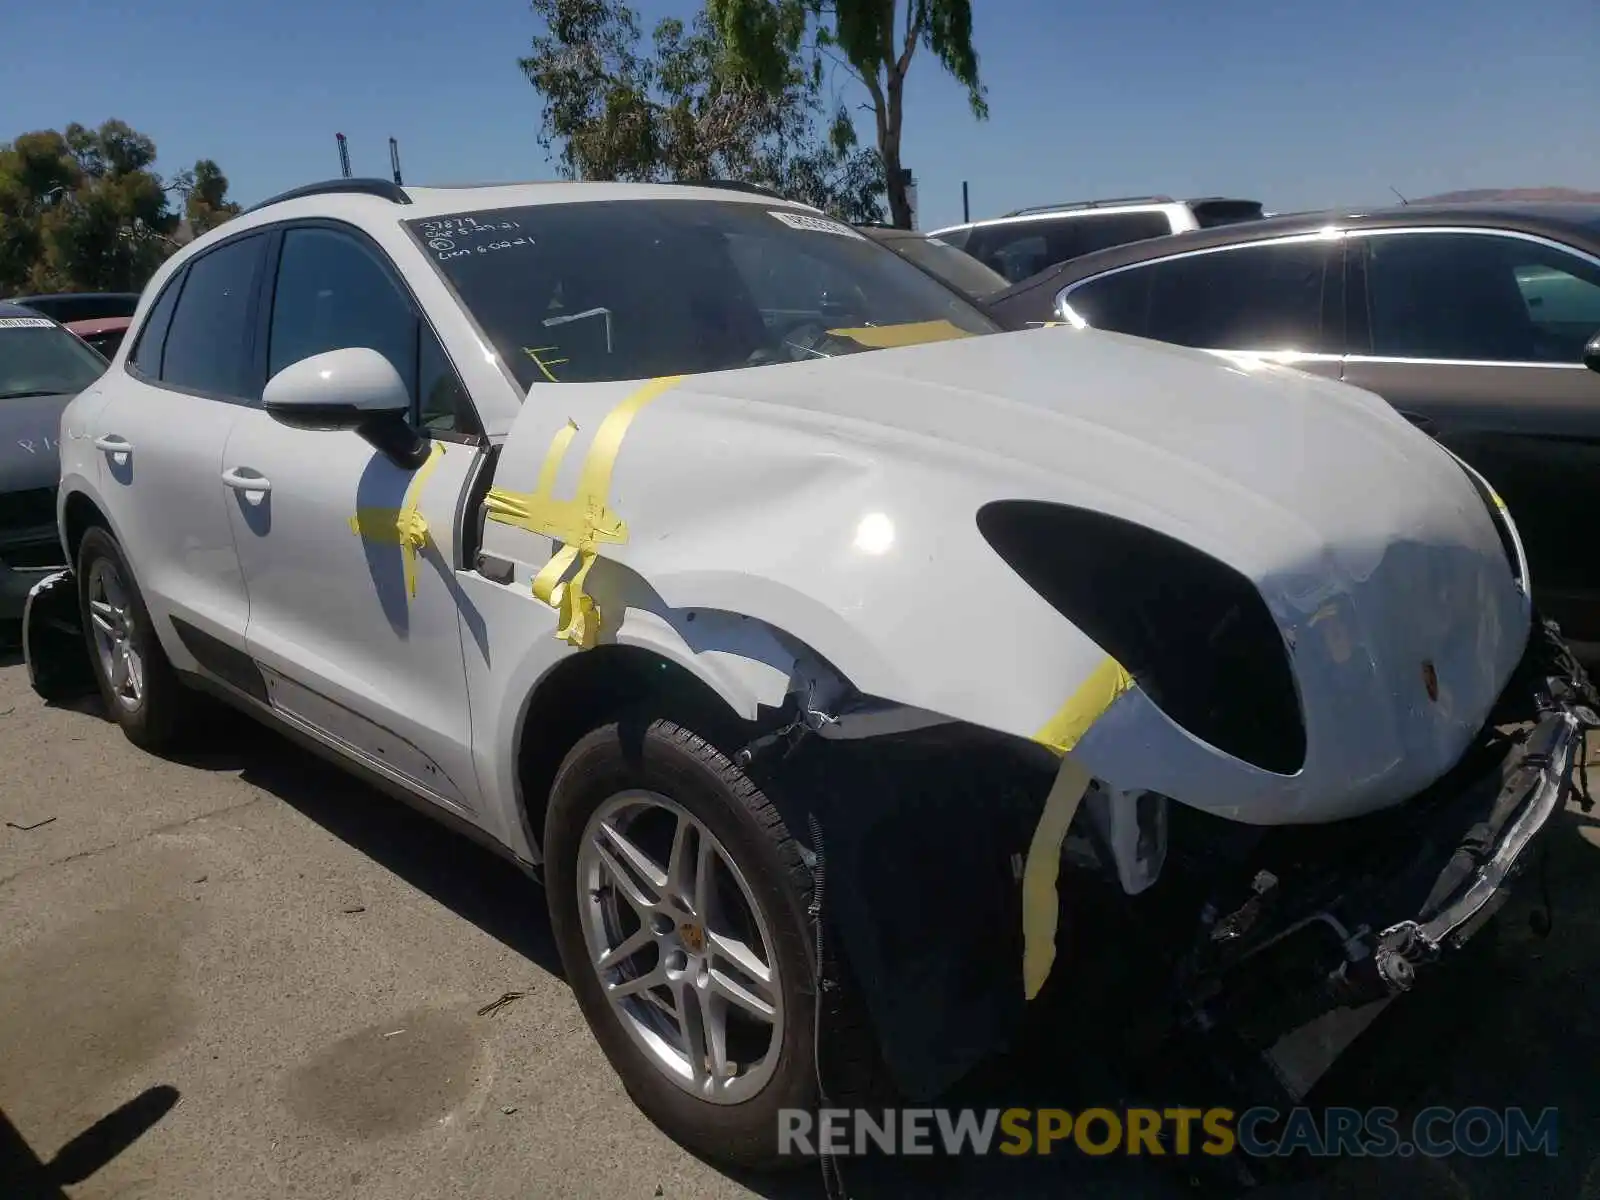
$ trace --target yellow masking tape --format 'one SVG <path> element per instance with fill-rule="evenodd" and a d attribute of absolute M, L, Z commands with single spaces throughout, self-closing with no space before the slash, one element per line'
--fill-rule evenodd
<path fill-rule="evenodd" d="M 1062 753 L 1070 752 L 1090 727 L 1120 695 L 1133 685 L 1132 678 L 1118 661 L 1107 656 L 1049 721 L 1034 735 L 1034 739 Z"/>
<path fill-rule="evenodd" d="M 559 469 L 578 428 L 570 421 L 554 434 L 541 469 L 536 493 L 519 493 L 492 488 L 485 499 L 486 514 L 491 520 L 520 527 L 563 543 L 561 548 L 535 577 L 532 590 L 537 597 L 558 610 L 557 636 L 572 644 L 587 648 L 595 644 L 600 626 L 600 612 L 584 588 L 600 543 L 620 543 L 627 539 L 627 525 L 607 507 L 612 471 L 623 440 L 634 418 L 646 405 L 684 379 L 682 375 L 656 378 L 632 393 L 604 418 L 587 452 L 574 498 L 560 501 L 552 495 Z M 576 562 L 578 569 L 569 580 L 566 576 Z"/>
<path fill-rule="evenodd" d="M 950 322 L 942 319 L 893 325 L 829 329 L 829 335 L 848 339 L 870 348 L 895 348 L 967 337 L 971 335 Z"/>
<path fill-rule="evenodd" d="M 1059 902 L 1057 887 L 1061 846 L 1091 780 L 1087 771 L 1071 759 L 1070 753 L 1097 719 L 1134 683 L 1120 663 L 1108 656 L 1033 738 L 1064 755 L 1031 841 L 1024 865 L 1022 886 L 1025 998 L 1034 999 L 1048 977 L 1054 960 Z"/>
<path fill-rule="evenodd" d="M 429 541 L 428 525 L 418 508 L 422 491 L 427 479 L 445 452 L 442 444 L 434 441 L 428 457 L 410 481 L 400 509 L 374 508 L 360 508 L 349 522 L 352 532 L 366 540 L 384 544 L 397 544 L 402 550 L 404 576 L 407 596 L 416 596 L 416 560 Z"/>
<path fill-rule="evenodd" d="M 1063 758 L 1029 847 L 1022 880 L 1025 999 L 1033 1000 L 1049 975 L 1054 960 L 1059 906 L 1057 890 L 1061 846 L 1090 781 L 1089 773 L 1069 756 Z"/>

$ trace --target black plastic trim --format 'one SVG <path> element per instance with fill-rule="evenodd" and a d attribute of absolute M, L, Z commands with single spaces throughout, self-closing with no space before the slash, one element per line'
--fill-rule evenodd
<path fill-rule="evenodd" d="M 324 195 L 347 194 L 371 195 L 397 204 L 410 205 L 412 200 L 402 187 L 390 180 L 372 177 L 342 178 L 304 185 L 273 196 L 244 211 L 250 214 L 272 205 L 299 198 Z"/>
<path fill-rule="evenodd" d="M 265 682 L 253 659 L 243 652 L 176 616 L 169 618 L 180 640 L 203 668 L 214 676 L 263 704 L 269 703 Z"/>

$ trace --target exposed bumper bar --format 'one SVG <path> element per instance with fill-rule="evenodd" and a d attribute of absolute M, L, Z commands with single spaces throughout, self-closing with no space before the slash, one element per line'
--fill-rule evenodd
<path fill-rule="evenodd" d="M 1404 922 L 1392 930 L 1404 930 L 1435 951 L 1471 925 L 1521 865 L 1524 853 L 1568 794 L 1575 765 L 1583 749 L 1584 725 L 1573 711 L 1560 711 L 1547 716 L 1530 736 L 1516 780 L 1508 783 L 1508 789 L 1527 788 L 1522 810 L 1501 839 L 1492 856 L 1451 902 L 1426 923 Z"/>
<path fill-rule="evenodd" d="M 1209 928 L 1180 968 L 1180 994 L 1187 996 L 1191 1020 L 1203 1028 L 1226 1024 L 1259 1049 L 1339 1009 L 1355 1009 L 1399 995 L 1476 933 L 1508 897 L 1514 880 L 1535 857 L 1553 816 L 1573 794 L 1587 729 L 1600 727 L 1592 685 L 1553 625 L 1537 622 L 1524 659 L 1474 750 L 1454 773 L 1406 806 L 1323 833 L 1330 850 L 1275 861 L 1270 887 Z"/>

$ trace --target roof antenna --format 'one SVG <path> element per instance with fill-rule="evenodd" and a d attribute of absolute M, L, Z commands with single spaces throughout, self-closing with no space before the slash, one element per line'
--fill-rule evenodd
<path fill-rule="evenodd" d="M 1388 189 L 1392 192 L 1400 199 L 1402 205 L 1405 206 L 1409 205 L 1409 201 L 1395 188 L 1391 185 Z"/>
<path fill-rule="evenodd" d="M 389 146 L 393 179 L 396 185 L 402 185 L 401 168 L 397 140 L 393 137 L 389 137 Z"/>

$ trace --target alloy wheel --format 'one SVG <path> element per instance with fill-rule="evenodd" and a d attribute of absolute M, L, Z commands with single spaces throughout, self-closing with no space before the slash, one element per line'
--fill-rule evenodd
<path fill-rule="evenodd" d="M 88 607 L 95 648 L 104 677 L 115 702 L 127 710 L 136 710 L 143 700 L 145 684 L 145 667 L 133 638 L 133 620 L 128 591 L 115 564 L 107 558 L 97 558 L 92 565 L 87 582 Z"/>
<path fill-rule="evenodd" d="M 749 884 L 722 843 L 704 824 L 671 799 L 650 791 L 627 791 L 604 800 L 587 823 L 577 861 L 577 898 L 590 964 L 623 1028 L 652 1064 L 682 1089 L 710 1103 L 735 1104 L 752 1098 L 771 1080 L 782 1050 L 785 1014 L 774 939 Z"/>

